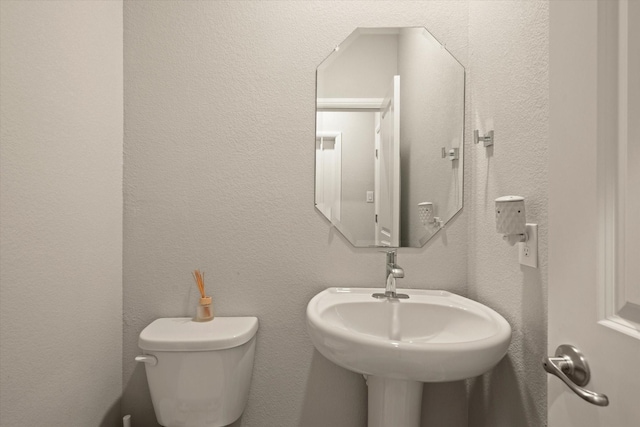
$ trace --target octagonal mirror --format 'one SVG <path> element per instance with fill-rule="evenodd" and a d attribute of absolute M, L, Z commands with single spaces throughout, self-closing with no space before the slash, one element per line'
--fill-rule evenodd
<path fill-rule="evenodd" d="M 318 67 L 316 73 L 316 115 L 315 206 L 355 247 L 421 247 L 439 231 L 463 206 L 464 67 L 423 27 L 407 27 L 403 28 L 358 28 L 338 46 Z"/>

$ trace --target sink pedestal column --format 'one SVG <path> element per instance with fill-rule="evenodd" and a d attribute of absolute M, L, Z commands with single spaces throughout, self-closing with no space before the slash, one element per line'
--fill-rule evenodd
<path fill-rule="evenodd" d="M 368 396 L 368 427 L 420 427 L 423 382 L 392 379 L 375 376 L 367 376 Z"/>

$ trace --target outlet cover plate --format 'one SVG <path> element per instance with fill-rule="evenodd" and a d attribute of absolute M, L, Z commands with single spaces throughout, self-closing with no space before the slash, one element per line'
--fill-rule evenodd
<path fill-rule="evenodd" d="M 526 232 L 528 236 L 528 241 L 518 243 L 519 249 L 519 260 L 520 264 L 534 268 L 538 268 L 538 241 L 537 224 L 532 224 L 526 223 Z"/>
<path fill-rule="evenodd" d="M 374 191 L 366 191 L 366 202 L 369 203 L 374 203 Z"/>

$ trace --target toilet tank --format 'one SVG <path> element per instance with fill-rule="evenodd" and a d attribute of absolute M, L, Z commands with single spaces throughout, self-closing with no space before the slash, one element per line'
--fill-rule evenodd
<path fill-rule="evenodd" d="M 157 420 L 164 427 L 221 427 L 232 423 L 240 417 L 248 400 L 255 350 L 255 338 L 259 320 L 255 317 L 217 317 L 207 322 L 196 322 L 191 318 L 165 318 L 155 320 L 142 331 L 139 338 L 139 345 L 144 354 L 155 356 L 157 364 L 146 363 L 145 367 L 151 396 Z"/>

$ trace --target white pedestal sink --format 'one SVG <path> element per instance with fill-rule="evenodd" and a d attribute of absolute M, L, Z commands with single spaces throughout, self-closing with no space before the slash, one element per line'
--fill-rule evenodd
<path fill-rule="evenodd" d="M 376 299 L 370 296 L 380 288 L 328 288 L 312 298 L 307 307 L 307 327 L 313 344 L 321 354 L 338 365 L 367 377 L 368 393 L 368 427 L 420 427 L 422 383 L 455 381 L 480 375 L 493 368 L 505 356 L 511 337 L 511 328 L 504 318 L 491 309 L 479 303 L 449 292 L 409 289 L 397 290 L 409 295 L 409 299 Z"/>

